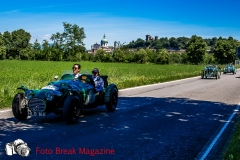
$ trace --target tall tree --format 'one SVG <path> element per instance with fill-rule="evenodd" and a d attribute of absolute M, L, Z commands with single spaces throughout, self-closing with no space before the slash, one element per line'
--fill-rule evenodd
<path fill-rule="evenodd" d="M 177 38 L 178 44 L 178 49 L 185 49 L 187 44 L 189 40 L 189 38 L 185 37 L 179 37 Z"/>
<path fill-rule="evenodd" d="M 29 33 L 22 29 L 18 29 L 20 30 L 16 30 L 12 32 L 12 41 L 13 47 L 16 52 L 19 56 L 19 59 L 21 59 L 21 54 L 20 56 L 21 50 L 22 50 L 28 47 L 31 37 L 30 33 Z"/>
<path fill-rule="evenodd" d="M 207 45 L 206 43 L 202 38 L 195 35 L 191 37 L 189 42 L 187 43 L 186 47 L 186 51 L 188 55 L 189 61 L 189 62 L 194 64 L 198 64 L 203 61 L 205 53 L 206 53 Z"/>
<path fill-rule="evenodd" d="M 230 63 L 233 62 L 236 56 L 236 52 L 237 42 L 236 40 L 233 40 L 233 38 L 229 37 L 229 39 L 222 39 L 218 40 L 214 47 L 213 54 L 214 52 L 214 56 L 217 61 L 222 64 L 226 63 Z"/>
<path fill-rule="evenodd" d="M 3 36 L 0 32 L 0 60 L 2 60 L 6 58 L 6 47 L 4 45 Z"/>
<path fill-rule="evenodd" d="M 44 60 L 50 61 L 52 58 L 52 54 L 50 45 L 48 41 L 47 40 L 43 40 L 42 47 L 43 45 L 43 50 Z"/>
<path fill-rule="evenodd" d="M 63 51 L 65 50 L 63 36 L 61 33 L 57 32 L 57 33 L 52 35 L 50 39 L 53 41 L 52 49 L 53 51 L 53 56 L 54 60 L 58 60 L 61 61 L 68 56 L 67 55 L 67 54 L 64 55 L 65 52 Z M 67 49 L 66 50 L 67 52 Z"/>
<path fill-rule="evenodd" d="M 10 56 L 13 57 L 15 56 L 13 50 L 12 37 L 10 32 L 6 31 L 3 33 L 2 39 L 3 37 L 3 43 L 6 49 L 6 58 L 8 59 Z"/>
<path fill-rule="evenodd" d="M 162 44 L 163 48 L 166 48 L 170 47 L 170 43 L 167 37 L 163 38 L 163 37 L 159 39 L 160 43 Z"/>
<path fill-rule="evenodd" d="M 146 47 L 145 44 L 145 40 L 144 40 L 140 38 L 139 38 L 135 41 L 134 48 L 142 48 Z"/>
<path fill-rule="evenodd" d="M 31 48 L 31 44 L 29 44 L 29 46 L 21 50 L 20 51 L 21 59 L 27 60 L 31 60 L 34 59 L 35 55 L 35 53 L 33 49 Z"/>
<path fill-rule="evenodd" d="M 2 60 L 6 59 L 6 47 L 2 45 L 2 47 L 0 44 L 0 60 Z"/>
<path fill-rule="evenodd" d="M 213 46 L 216 44 L 217 40 L 217 38 L 215 37 L 213 37 L 211 42 L 210 45 Z"/>
<path fill-rule="evenodd" d="M 0 31 L 0 46 L 4 46 L 3 36 Z"/>
<path fill-rule="evenodd" d="M 34 55 L 33 59 L 35 60 L 36 59 L 40 59 L 38 60 L 42 59 L 42 55 L 41 52 L 42 54 L 41 47 L 41 46 L 37 39 L 36 39 L 34 43 L 32 44 L 33 54 Z"/>
<path fill-rule="evenodd" d="M 178 42 L 176 38 L 175 37 L 171 37 L 169 40 L 170 46 L 172 48 L 178 48 Z"/>
<path fill-rule="evenodd" d="M 62 35 L 64 41 L 66 45 L 65 44 L 65 49 L 67 49 L 68 54 L 74 55 L 75 54 L 79 52 L 81 53 L 85 51 L 85 49 L 83 41 L 86 37 L 83 27 L 79 27 L 78 25 L 74 24 L 74 25 L 64 22 L 63 21 L 64 31 Z"/>

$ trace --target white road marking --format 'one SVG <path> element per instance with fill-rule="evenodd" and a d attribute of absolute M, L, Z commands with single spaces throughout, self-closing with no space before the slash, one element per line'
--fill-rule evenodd
<path fill-rule="evenodd" d="M 186 80 L 193 79 L 200 77 L 201 76 L 198 76 L 194 77 L 182 79 L 171 81 L 160 83 L 161 82 L 158 83 L 147 85 L 140 86 L 128 88 L 119 90 L 119 92 L 122 91 L 130 90 L 134 89 L 143 88 L 151 86 L 159 85 L 160 84 L 164 84 L 176 82 L 182 81 Z"/>
<path fill-rule="evenodd" d="M 10 109 L 6 109 L 8 110 L 4 110 L 0 111 L 0 113 L 2 113 L 7 112 L 12 110 Z"/>
<path fill-rule="evenodd" d="M 225 122 L 225 124 L 218 134 L 211 143 L 208 147 L 204 154 L 203 155 L 200 159 L 200 160 L 204 160 L 207 156 L 211 150 L 212 148 L 215 144 L 219 138 L 226 128 L 227 126 L 230 122 L 236 113 L 237 112 L 239 111 L 240 102 L 237 107 L 231 115 L 228 120 L 226 124 Z"/>

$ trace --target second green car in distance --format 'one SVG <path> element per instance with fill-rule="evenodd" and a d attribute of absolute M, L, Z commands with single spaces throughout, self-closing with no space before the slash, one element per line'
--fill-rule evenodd
<path fill-rule="evenodd" d="M 224 75 L 225 74 L 229 73 L 236 74 L 236 67 L 235 69 L 234 65 L 230 64 L 227 64 L 223 71 Z"/>

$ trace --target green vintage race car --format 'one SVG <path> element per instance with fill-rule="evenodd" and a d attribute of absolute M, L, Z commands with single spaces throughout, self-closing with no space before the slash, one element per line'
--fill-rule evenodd
<path fill-rule="evenodd" d="M 206 78 L 212 78 L 212 77 L 216 78 L 217 79 L 215 80 L 220 79 L 221 72 L 220 70 L 217 66 L 213 65 L 206 65 L 204 69 L 202 71 L 201 76 L 202 80 L 204 78 L 208 79 Z"/>
<path fill-rule="evenodd" d="M 237 74 L 236 73 L 236 67 L 235 69 L 234 65 L 230 64 L 227 64 L 223 71 L 224 74 L 229 73 Z"/>
<path fill-rule="evenodd" d="M 93 80 L 90 74 L 83 74 L 75 80 L 72 74 L 63 74 L 59 80 L 57 79 L 51 82 L 46 86 L 38 90 L 29 89 L 24 86 L 17 88 L 23 91 L 18 93 L 17 93 L 14 98 L 12 102 L 12 110 L 13 114 L 18 120 L 22 120 L 27 119 L 28 116 L 45 116 L 50 113 L 54 113 L 57 115 L 62 115 L 68 124 L 76 123 L 84 108 L 95 108 L 99 106 L 106 105 L 107 110 L 111 112 L 115 110 L 117 106 L 118 102 L 118 87 L 114 84 L 108 84 L 107 76 L 101 76 L 104 81 L 104 89 L 100 92 L 96 92 Z"/>

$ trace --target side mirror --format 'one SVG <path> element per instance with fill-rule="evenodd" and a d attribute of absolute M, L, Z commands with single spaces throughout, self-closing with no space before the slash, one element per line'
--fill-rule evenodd
<path fill-rule="evenodd" d="M 55 76 L 54 79 L 57 80 L 58 80 L 58 76 Z"/>

